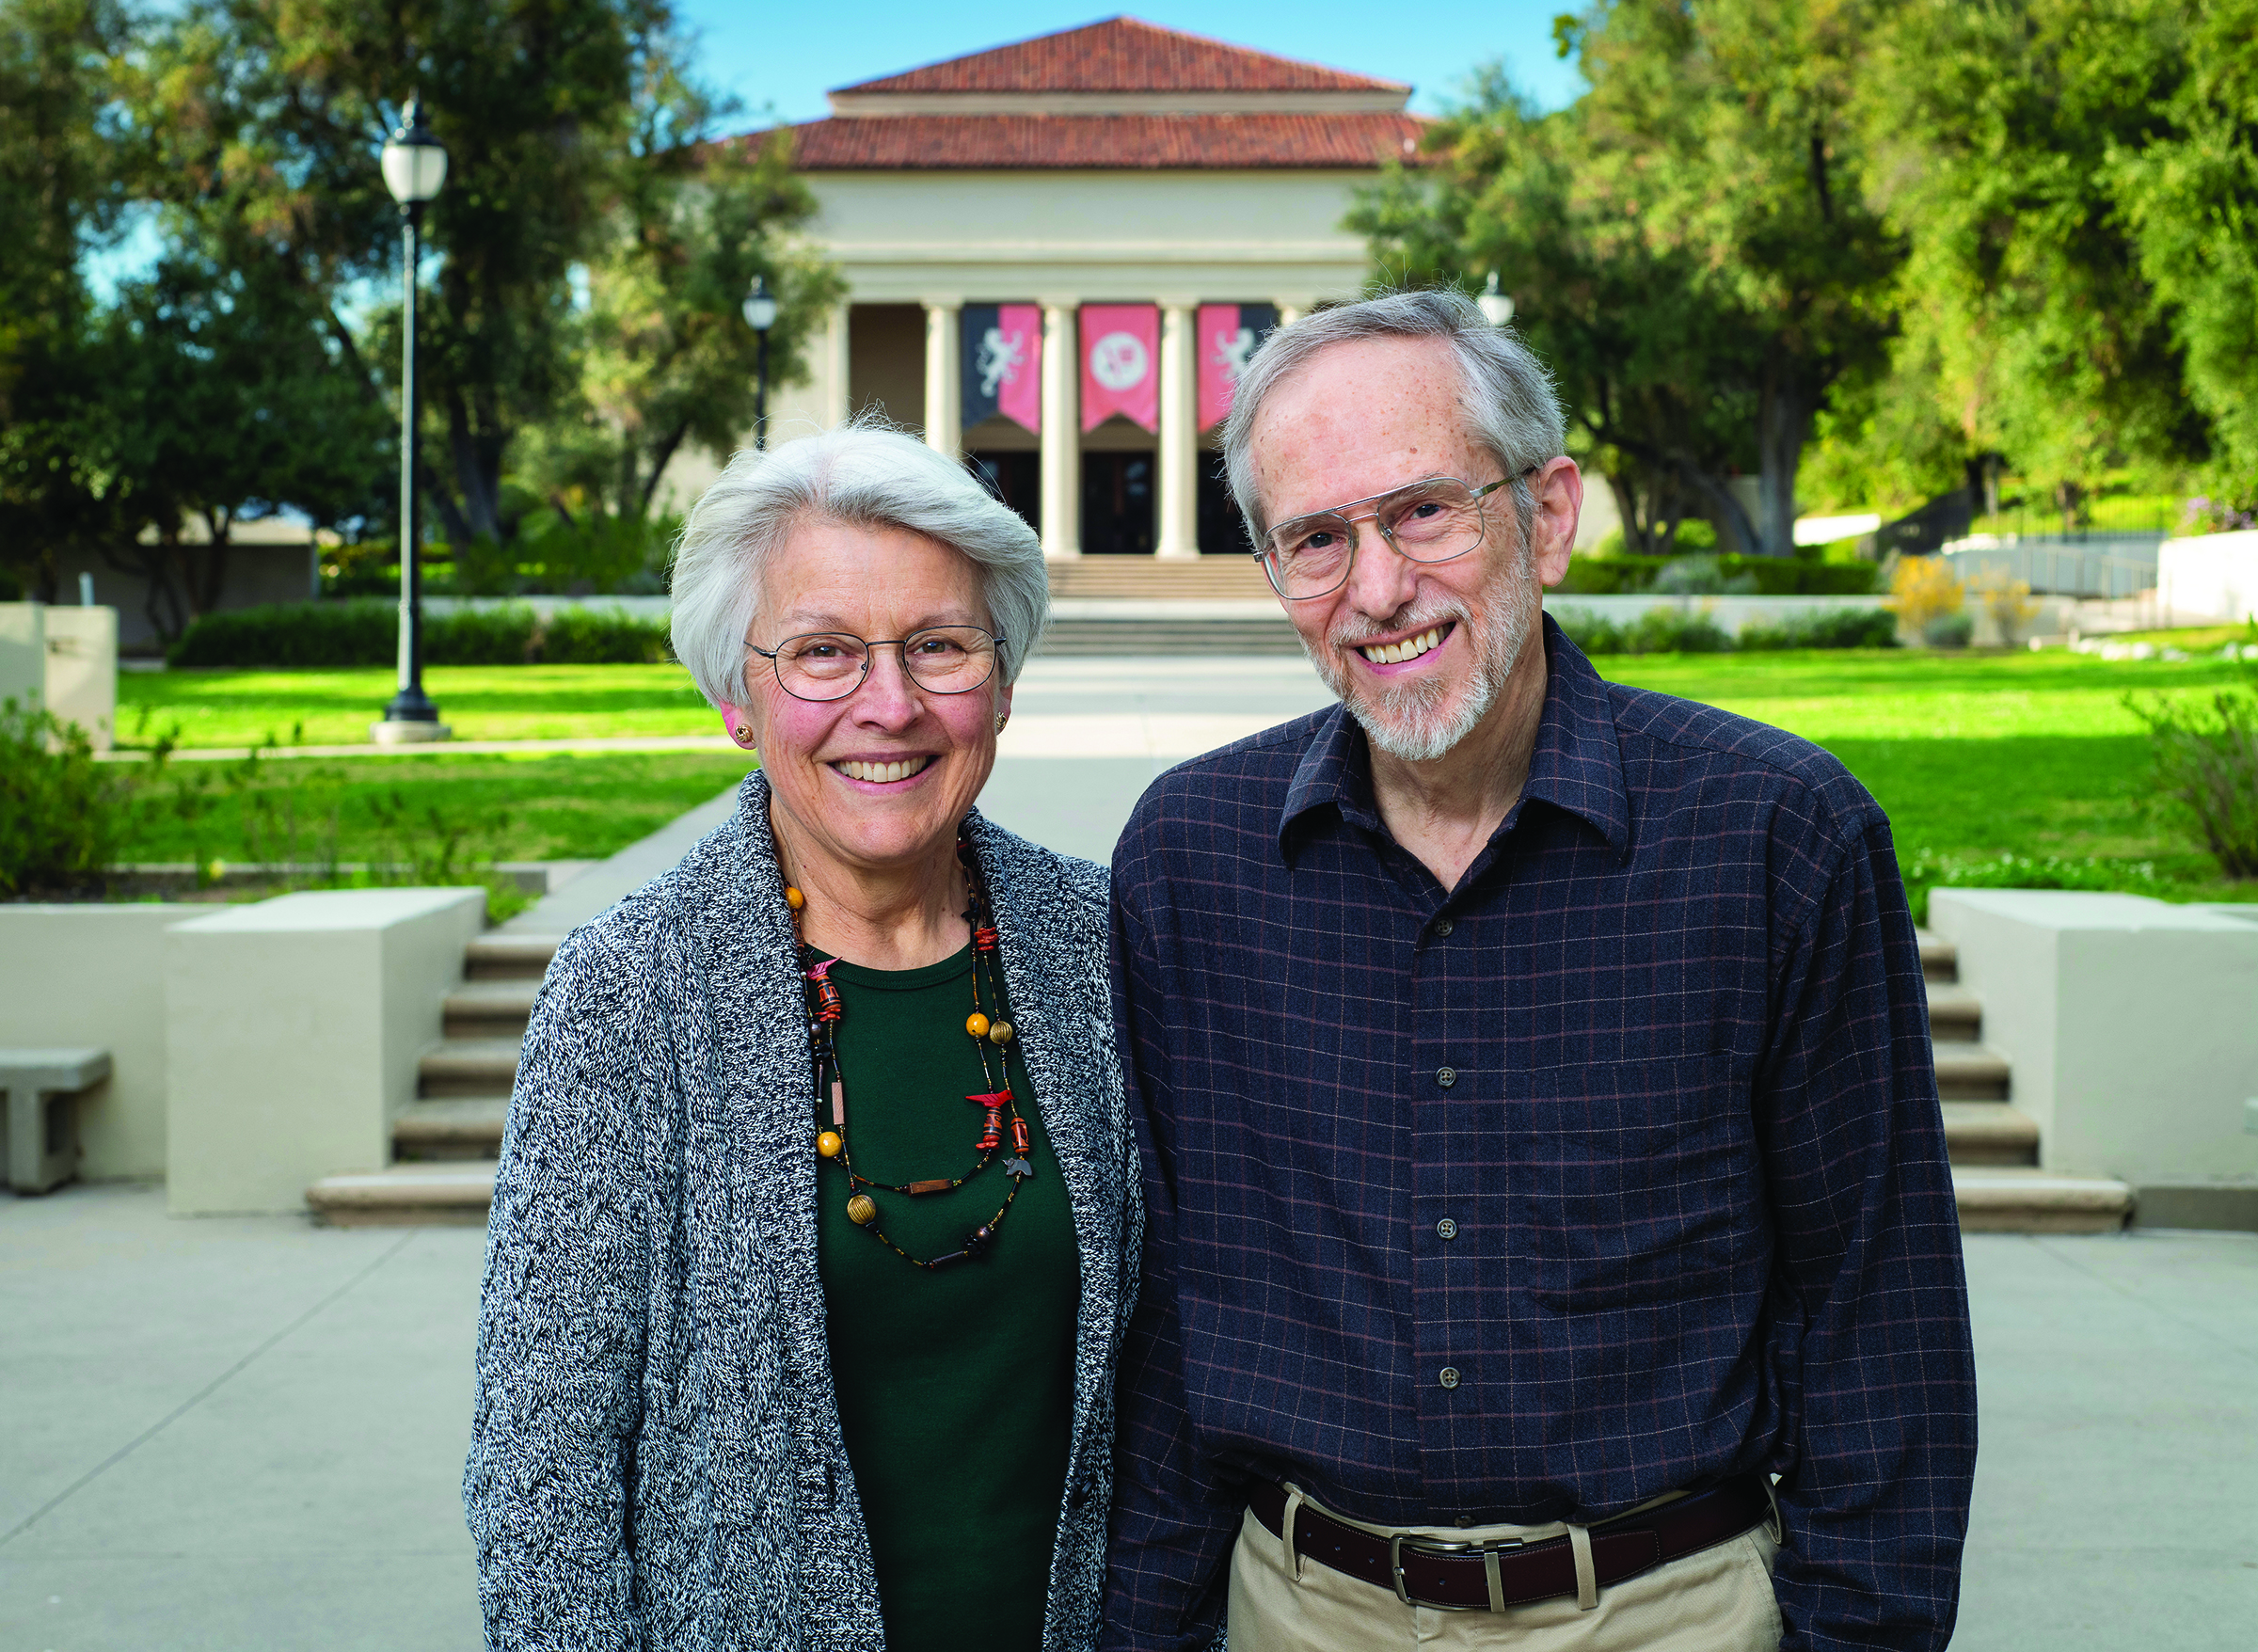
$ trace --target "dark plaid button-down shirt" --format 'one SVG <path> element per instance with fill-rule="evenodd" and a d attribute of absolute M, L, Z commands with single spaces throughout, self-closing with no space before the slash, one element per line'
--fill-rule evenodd
<path fill-rule="evenodd" d="M 1973 1374 L 1957 1222 L 1933 1074 L 1917 945 L 1883 813 L 1833 757 L 1795 737 L 1701 706 L 1605 683 L 1548 619 L 1550 682 L 1524 796 L 1453 891 L 1391 839 L 1376 814 L 1363 735 L 1338 708 L 1286 724 L 1170 771 L 1142 800 L 1114 860 L 1116 1008 L 1134 1103 L 1146 1124 L 1150 1224 L 1144 1293 L 1121 1376 L 1121 1480 L 1105 1645 L 1190 1649 L 1213 1639 L 1248 1472 L 1291 1479 L 1338 1512 L 1383 1525 L 1601 1520 L 1663 1492 L 1757 1469 L 1777 1473 L 1787 1539 L 1774 1576 L 1789 1647 L 1942 1647 L 1952 1626 L 1975 1446 Z"/>

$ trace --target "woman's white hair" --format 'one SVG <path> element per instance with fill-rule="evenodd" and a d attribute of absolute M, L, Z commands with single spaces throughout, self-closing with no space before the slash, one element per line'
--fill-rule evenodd
<path fill-rule="evenodd" d="M 1475 446 L 1489 453 L 1509 479 L 1524 543 L 1533 527 L 1536 500 L 1522 473 L 1564 454 L 1565 421 L 1550 372 L 1509 328 L 1490 324 L 1471 299 L 1454 289 L 1399 292 L 1319 310 L 1272 334 L 1251 358 L 1236 387 L 1222 437 L 1227 480 L 1254 548 L 1260 548 L 1270 524 L 1255 481 L 1251 447 L 1252 429 L 1268 396 L 1324 349 L 1341 342 L 1372 338 L 1436 338 L 1448 342 L 1460 371 L 1460 405 L 1467 435 Z"/>
<path fill-rule="evenodd" d="M 798 523 L 809 518 L 916 532 L 946 545 L 975 564 L 980 597 L 1000 638 L 998 672 L 1003 687 L 1011 684 L 1050 622 L 1049 588 L 1039 537 L 1019 516 L 992 496 L 963 467 L 914 437 L 867 419 L 762 451 L 739 451 L 693 508 L 676 548 L 673 563 L 671 638 L 674 650 L 715 707 L 747 704 L 747 635 L 761 600 L 766 564 Z"/>

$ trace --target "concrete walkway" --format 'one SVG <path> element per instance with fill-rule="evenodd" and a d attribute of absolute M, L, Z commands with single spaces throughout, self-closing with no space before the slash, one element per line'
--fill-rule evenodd
<path fill-rule="evenodd" d="M 483 1238 L 475 1230 L 319 1231 L 295 1218 L 168 1220 L 154 1189 L 72 1187 L 42 1199 L 0 1199 L 0 1645 L 11 1652 L 171 1652 L 175 1649 L 468 1652 L 481 1644 L 473 1566 L 458 1502 Z M 2241 1652 L 2258 1610 L 2258 1236 L 2155 1232 L 2103 1238 L 1972 1237 L 1967 1244 L 1982 1386 L 1983 1452 L 1958 1646 L 1977 1652 Z"/>

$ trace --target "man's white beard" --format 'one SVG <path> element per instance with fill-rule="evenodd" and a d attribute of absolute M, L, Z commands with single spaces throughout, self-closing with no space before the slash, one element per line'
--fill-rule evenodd
<path fill-rule="evenodd" d="M 1540 599 L 1532 548 L 1523 541 L 1511 577 L 1496 577 L 1463 615 L 1453 616 L 1445 603 L 1414 604 L 1379 629 L 1418 631 L 1456 616 L 1467 632 L 1474 661 L 1471 677 L 1459 679 L 1426 674 L 1401 684 L 1364 682 L 1342 658 L 1356 631 L 1338 625 L 1322 653 L 1304 647 L 1324 682 L 1357 720 L 1374 747 L 1404 762 L 1430 761 L 1444 755 L 1479 727 L 1494 707 L 1534 629 Z"/>

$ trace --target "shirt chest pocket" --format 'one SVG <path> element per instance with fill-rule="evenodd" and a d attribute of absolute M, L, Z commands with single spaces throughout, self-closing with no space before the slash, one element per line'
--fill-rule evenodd
<path fill-rule="evenodd" d="M 1747 1098 L 1737 1084 L 1730 1056 L 1711 1055 L 1585 1063 L 1529 1073 L 1507 1104 L 1513 1244 L 1522 1292 L 1540 1307 L 1566 1315 L 1622 1310 L 1669 1312 L 1732 1289 L 1748 1258 L 1762 1247 L 1764 1224 L 1759 1168 Z"/>

